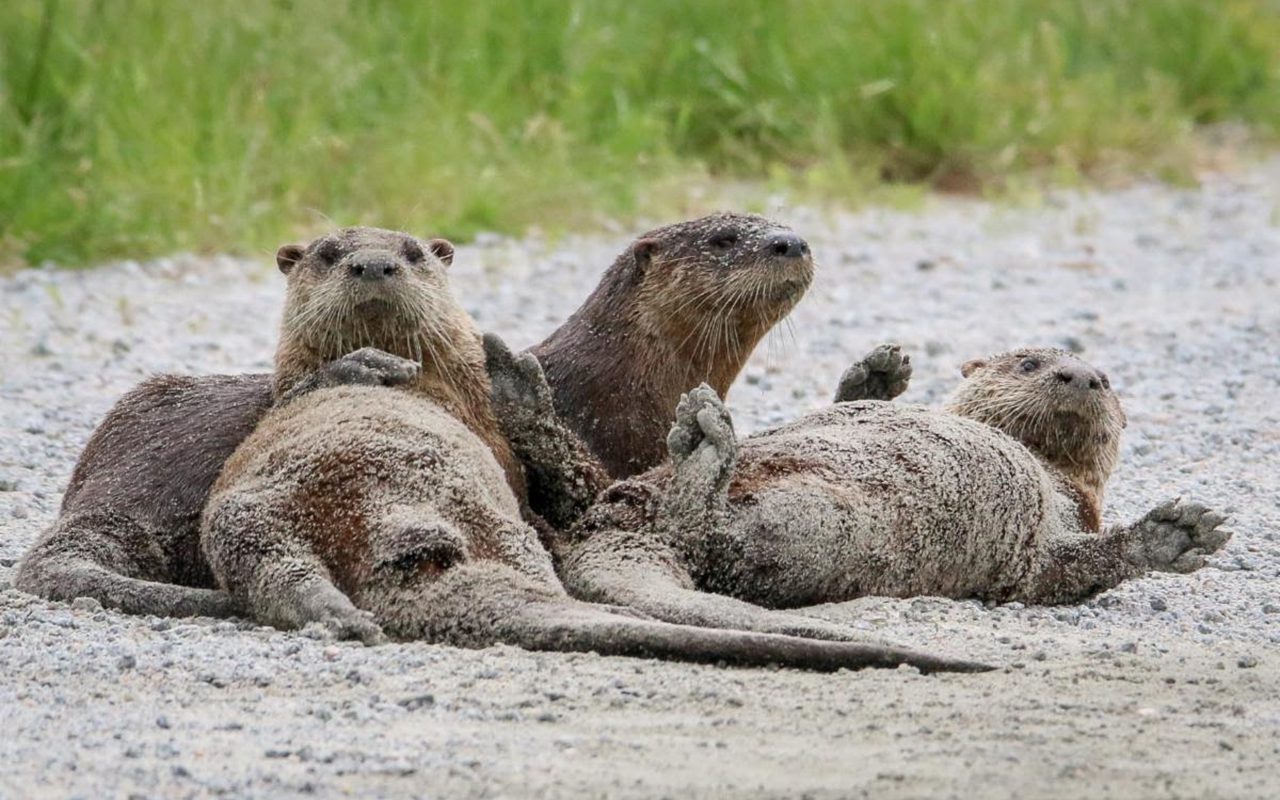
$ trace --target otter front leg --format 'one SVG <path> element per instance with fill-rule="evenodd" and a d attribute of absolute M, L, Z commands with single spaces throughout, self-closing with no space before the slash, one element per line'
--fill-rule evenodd
<path fill-rule="evenodd" d="M 283 629 L 297 629 L 316 622 L 339 639 L 357 639 L 369 645 L 385 642 L 384 635 L 369 613 L 356 608 L 349 598 L 334 585 L 325 566 L 304 542 L 290 536 L 288 522 L 272 517 L 261 505 L 235 498 L 214 501 L 205 512 L 201 542 L 219 584 L 244 605 L 257 621 Z"/>
<path fill-rule="evenodd" d="M 277 405 L 282 405 L 316 390 L 340 385 L 401 386 L 412 382 L 421 373 L 421 365 L 417 362 L 399 357 L 371 347 L 365 347 L 326 364 L 318 370 L 303 377 L 286 390 L 278 399 Z"/>
<path fill-rule="evenodd" d="M 596 495 L 610 483 L 607 473 L 583 442 L 556 415 L 549 386 L 539 363 L 532 354 L 513 355 L 499 336 L 488 332 L 483 339 L 493 407 L 503 432 L 525 468 L 529 507 L 556 529 L 565 530 L 592 504 Z"/>
<path fill-rule="evenodd" d="M 1016 598 L 1031 603 L 1054 604 L 1074 602 L 1115 586 L 1124 580 L 1151 571 L 1187 573 L 1204 566 L 1205 556 L 1217 551 L 1231 538 L 1231 531 L 1222 528 L 1225 516 L 1194 503 L 1172 500 L 1159 506 L 1131 525 L 1113 528 L 1102 535 L 1071 533 L 1051 537 L 1039 555 L 1035 569 Z"/>
<path fill-rule="evenodd" d="M 849 367 L 842 376 L 833 402 L 849 402 L 861 400 L 891 400 L 906 391 L 912 372 L 912 368 L 909 355 L 904 354 L 898 344 L 882 344 Z"/>

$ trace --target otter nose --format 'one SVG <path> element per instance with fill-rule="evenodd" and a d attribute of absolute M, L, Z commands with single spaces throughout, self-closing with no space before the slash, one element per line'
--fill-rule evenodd
<path fill-rule="evenodd" d="M 400 269 L 399 265 L 395 260 L 388 258 L 375 257 L 358 260 L 349 265 L 348 270 L 350 275 L 365 281 L 379 281 L 395 275 Z"/>
<path fill-rule="evenodd" d="M 785 258 L 799 258 L 809 254 L 809 246 L 805 240 L 793 233 L 784 233 L 771 236 L 765 246 L 772 255 Z"/>
<path fill-rule="evenodd" d="M 1059 368 L 1055 373 L 1055 377 L 1061 382 L 1068 385 L 1077 390 L 1099 390 L 1102 386 L 1101 375 L 1093 369 L 1083 365 L 1066 365 Z"/>

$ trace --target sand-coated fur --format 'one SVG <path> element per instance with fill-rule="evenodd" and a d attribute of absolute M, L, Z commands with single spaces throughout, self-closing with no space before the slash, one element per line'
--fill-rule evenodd
<path fill-rule="evenodd" d="M 201 543 L 219 583 L 257 619 L 285 629 L 319 623 L 338 636 L 377 644 L 385 635 L 477 647 L 504 642 L 529 648 L 755 665 L 774 664 L 824 670 L 909 663 L 926 670 L 980 670 L 983 666 L 854 641 L 827 641 L 673 625 L 568 598 L 536 531 L 521 518 L 521 507 L 490 447 L 430 393 L 436 386 L 415 381 L 400 388 L 342 386 L 316 389 L 272 411 L 227 462 L 204 511 Z M 525 382 L 543 381 L 541 371 L 520 371 L 521 362 L 502 358 Z M 530 396 L 546 398 L 550 388 L 535 385 Z"/>
<path fill-rule="evenodd" d="M 756 215 L 721 213 L 656 229 L 641 236 L 606 271 L 598 287 L 565 324 L 531 351 L 540 361 L 554 394 L 555 408 L 616 478 L 636 474 L 661 462 L 667 456 L 663 443 L 672 410 L 682 393 L 707 382 L 723 397 L 761 338 L 793 308 L 812 280 L 814 265 L 808 245 L 789 228 Z"/>
<path fill-rule="evenodd" d="M 1079 498 L 1052 462 L 1001 430 L 957 413 L 871 400 L 845 401 L 737 442 L 728 416 L 713 390 L 704 386 L 682 399 L 669 439 L 672 462 L 610 489 L 576 526 L 560 574 L 572 595 L 596 601 L 622 603 L 674 622 L 774 630 L 775 623 L 756 606 L 776 609 L 847 600 L 866 595 L 927 595 L 1047 604 L 1075 602 L 1148 570 L 1191 571 L 1229 539 L 1223 516 L 1193 503 L 1170 500 L 1135 522 L 1095 533 L 1079 510 Z M 1060 406 L 1107 418 L 1095 428 L 1117 436 L 1124 419 L 1110 389 L 1086 379 L 1073 385 L 1053 375 L 987 378 L 968 368 L 971 380 L 1016 391 L 1106 393 L 1101 402 L 1066 396 L 1034 403 L 1044 411 Z M 1064 364 L 1062 354 L 1038 350 L 991 359 L 992 364 L 1036 358 Z M 966 403 L 999 402 L 999 397 L 962 389 L 955 395 Z M 1044 432 L 1055 417 L 1046 412 L 1032 429 Z M 905 388 L 901 377 L 867 383 Z"/>
<path fill-rule="evenodd" d="M 962 368 L 963 381 L 945 404 L 948 411 L 1002 430 L 1032 451 L 1068 492 L 1075 495 L 1082 526 L 1095 532 L 1100 530 L 1104 488 L 1118 460 L 1120 438 L 1127 419 L 1106 375 L 1065 350 L 1031 347 L 965 363 Z"/>
<path fill-rule="evenodd" d="M 58 520 L 26 556 L 15 583 L 23 590 L 54 599 L 90 596 L 128 612 L 177 615 L 234 613 L 224 595 L 202 591 L 213 586 L 199 549 L 198 520 L 212 484 L 227 457 L 275 402 L 321 387 L 346 384 L 393 384 L 402 379 L 396 361 L 363 363 L 348 350 L 336 361 L 306 375 L 326 354 L 360 346 L 364 331 L 317 330 L 316 339 L 283 338 L 285 368 L 277 380 L 270 374 L 152 378 L 122 398 L 102 421 L 78 462 Z M 605 419 L 608 426 L 627 426 L 640 419 L 631 438 L 649 451 L 642 461 L 653 461 L 680 392 L 723 372 L 716 384 L 727 386 L 750 350 L 740 352 L 748 333 L 737 330 L 723 311 L 733 295 L 710 293 L 716 275 L 751 276 L 770 315 L 784 315 L 806 287 L 813 266 L 803 242 L 779 226 L 748 216 L 721 215 L 657 230 L 637 241 L 605 274 L 601 286 L 572 320 L 573 336 L 553 334 L 542 346 L 561 367 L 549 374 L 558 407 L 583 430 L 586 420 Z M 684 333 L 702 326 L 694 347 L 702 364 L 683 381 L 671 381 L 669 364 L 661 357 L 647 363 L 664 377 L 658 397 L 634 391 L 643 376 L 630 371 L 618 377 L 628 383 L 608 388 L 607 362 L 618 357 L 620 340 L 634 354 L 645 339 L 625 336 L 638 327 L 611 328 L 597 340 L 581 333 L 589 322 L 635 306 L 637 284 L 654 293 L 664 279 L 688 290 L 680 303 L 663 306 L 680 312 Z M 512 441 L 518 456 L 537 466 L 528 474 L 531 510 L 560 525 L 566 524 L 605 481 L 603 474 L 586 490 L 568 491 L 559 479 L 570 451 L 580 456 L 583 447 L 540 435 Z M 329 236 L 307 245 L 287 245 L 278 252 L 277 263 L 288 270 L 305 258 L 338 260 L 341 236 Z M 306 300 L 295 304 L 295 323 L 321 319 L 312 302 L 323 297 L 312 281 L 300 281 L 289 290 Z M 719 368 L 712 359 L 736 338 L 732 364 Z M 768 231 L 774 231 L 774 257 L 752 254 L 770 242 Z M 586 428 L 587 443 L 613 441 Z M 580 387 L 575 362 L 590 376 Z M 398 352 L 413 354 L 414 340 L 409 338 Z M 489 420 L 472 420 L 476 430 L 487 430 Z M 691 258 L 697 248 L 707 248 L 705 256 Z M 479 355 L 466 344 L 466 360 Z M 725 247 L 736 231 L 744 234 Z M 426 372 L 423 381 L 441 380 Z M 768 300 L 774 290 L 782 299 Z"/>

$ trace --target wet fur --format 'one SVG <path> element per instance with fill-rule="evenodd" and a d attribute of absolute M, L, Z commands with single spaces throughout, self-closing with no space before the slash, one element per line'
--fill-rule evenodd
<path fill-rule="evenodd" d="M 563 326 L 531 350 L 543 367 L 553 392 L 556 411 L 586 443 L 613 477 L 625 477 L 655 466 L 665 458 L 664 440 L 673 409 L 681 394 L 705 382 L 724 396 L 758 342 L 800 299 L 813 277 L 813 261 L 806 251 L 799 257 L 779 257 L 770 249 L 780 236 L 794 236 L 789 229 L 759 216 L 736 214 L 720 214 L 656 229 L 641 236 L 607 269 L 598 287 Z M 726 236 L 734 239 L 731 246 L 717 246 Z"/>

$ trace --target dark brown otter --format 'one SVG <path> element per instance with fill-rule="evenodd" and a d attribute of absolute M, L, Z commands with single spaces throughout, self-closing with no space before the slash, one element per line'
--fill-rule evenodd
<path fill-rule="evenodd" d="M 638 238 L 606 271 L 598 287 L 566 323 L 531 351 L 542 365 L 553 392 L 556 411 L 589 446 L 613 477 L 627 477 L 659 464 L 666 456 L 665 439 L 671 413 L 683 393 L 705 382 L 724 396 L 760 339 L 791 310 L 810 284 L 814 268 L 808 244 L 791 230 L 759 216 L 724 213 L 654 229 Z"/>
<path fill-rule="evenodd" d="M 1047 347 L 1018 350 L 964 363 L 961 369 L 964 380 L 946 403 L 947 410 L 999 429 L 1023 444 L 1044 462 L 1063 490 L 1075 497 L 1083 529 L 1100 532 L 1104 488 L 1118 460 L 1121 434 L 1126 424 L 1125 414 L 1104 373 L 1066 351 Z"/>

